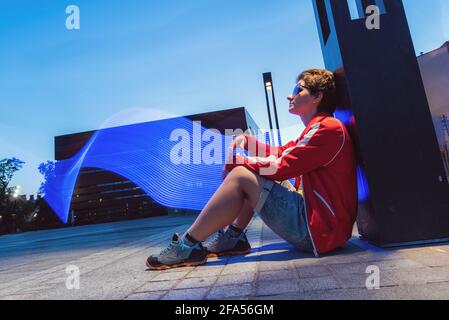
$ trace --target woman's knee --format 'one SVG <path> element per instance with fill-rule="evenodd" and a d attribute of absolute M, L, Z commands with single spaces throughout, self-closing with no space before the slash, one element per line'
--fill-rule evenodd
<path fill-rule="evenodd" d="M 229 178 L 234 180 L 238 182 L 241 185 L 245 183 L 249 183 L 257 181 L 257 174 L 246 168 L 242 166 L 240 166 L 235 168 L 230 172 Z"/>
<path fill-rule="evenodd" d="M 258 195 L 261 191 L 266 180 L 262 177 L 250 170 L 244 167 L 236 167 L 230 174 L 229 178 L 234 180 L 237 184 L 240 189 L 246 194 L 249 201 L 253 203 L 254 198 L 258 198 Z"/>
<path fill-rule="evenodd" d="M 245 167 L 241 166 L 238 166 L 233 169 L 230 174 L 235 177 L 239 177 L 249 175 L 247 174 L 252 174 L 252 171 L 251 171 Z"/>

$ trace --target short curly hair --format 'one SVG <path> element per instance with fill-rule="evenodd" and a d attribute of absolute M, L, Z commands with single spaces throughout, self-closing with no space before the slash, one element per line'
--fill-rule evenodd
<path fill-rule="evenodd" d="M 297 82 L 303 80 L 306 86 L 313 95 L 322 92 L 323 93 L 323 97 L 318 108 L 318 112 L 327 112 L 333 114 L 336 109 L 338 100 L 337 97 L 336 81 L 334 73 L 330 71 L 323 69 L 309 69 L 302 72 L 297 78 Z"/>

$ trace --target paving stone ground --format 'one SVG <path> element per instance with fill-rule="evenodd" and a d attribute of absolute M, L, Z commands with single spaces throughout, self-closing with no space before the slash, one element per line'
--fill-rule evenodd
<path fill-rule="evenodd" d="M 145 260 L 149 254 L 157 252 L 167 245 L 174 232 L 185 232 L 196 216 L 172 216 L 12 235 L 0 237 L 0 299 L 129 299 L 133 300 L 206 299 L 278 300 L 325 299 L 449 299 L 449 244 L 384 250 L 370 245 L 360 240 L 356 234 L 345 247 L 331 254 L 318 257 L 297 251 L 267 228 L 257 216 L 251 222 L 247 234 L 253 249 L 247 256 L 214 258 L 203 266 L 174 269 L 165 271 L 148 271 L 144 265 Z M 80 271 L 80 288 L 70 290 L 66 288 L 68 266 L 77 266 Z M 379 289 L 368 289 L 366 285 L 369 275 L 366 270 L 379 270 Z"/>

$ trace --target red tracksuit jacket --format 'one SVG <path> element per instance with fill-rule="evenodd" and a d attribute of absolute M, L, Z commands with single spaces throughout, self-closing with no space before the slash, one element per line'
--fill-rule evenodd
<path fill-rule="evenodd" d="M 298 140 L 290 142 L 282 147 L 272 147 L 256 140 L 256 138 L 246 135 L 245 150 L 255 145 L 265 151 L 265 157 L 245 157 L 238 155 L 225 167 L 229 172 L 237 166 L 243 166 L 271 180 L 280 181 L 296 178 L 295 188 L 299 188 L 301 184 L 305 202 L 308 225 L 314 248 L 315 255 L 326 253 L 344 245 L 351 236 L 357 213 L 357 192 L 356 161 L 352 142 L 345 126 L 330 114 L 326 113 L 318 113 L 310 122 L 301 135 Z"/>

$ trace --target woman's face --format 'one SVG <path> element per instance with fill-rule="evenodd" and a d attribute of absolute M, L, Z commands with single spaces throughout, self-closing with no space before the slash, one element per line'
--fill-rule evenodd
<path fill-rule="evenodd" d="M 302 116 L 306 116 L 311 114 L 315 114 L 317 112 L 317 108 L 322 98 L 322 92 L 315 95 L 311 95 L 310 90 L 303 86 L 306 86 L 303 80 L 301 80 L 297 83 L 301 85 L 300 91 L 294 96 L 293 94 L 287 97 L 289 104 L 289 112 L 296 115 Z"/>

